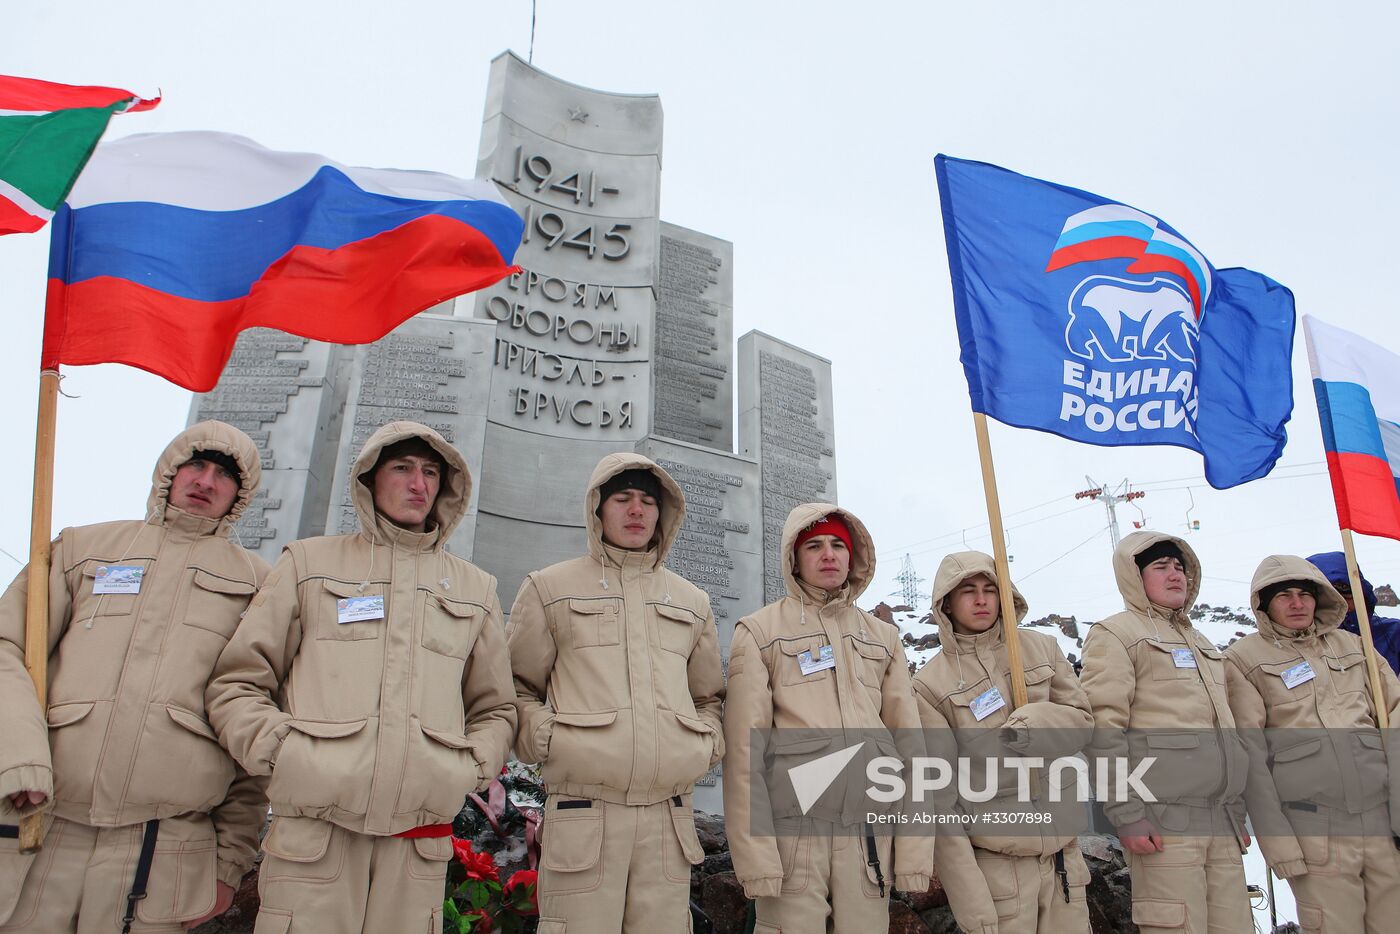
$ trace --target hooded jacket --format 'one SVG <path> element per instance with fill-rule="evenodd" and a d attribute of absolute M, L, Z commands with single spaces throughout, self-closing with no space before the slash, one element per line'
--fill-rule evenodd
<path fill-rule="evenodd" d="M 145 519 L 65 528 L 51 545 L 49 591 L 49 674 L 47 708 L 41 711 L 23 661 L 27 568 L 0 598 L 0 794 L 0 823 L 17 817 L 7 795 L 23 789 L 47 793 L 56 816 L 94 826 L 122 826 L 189 814 L 211 814 L 217 839 L 218 879 L 235 887 L 252 863 L 266 807 L 262 781 L 244 774 L 218 744 L 206 716 L 203 691 L 215 663 L 267 570 L 267 563 L 230 540 L 231 529 L 259 486 L 261 468 L 258 452 L 246 434 L 222 422 L 205 421 L 188 428 L 169 443 L 155 465 Z M 231 455 L 241 471 L 240 486 L 229 513 L 219 520 L 200 517 L 170 505 L 168 498 L 174 474 L 199 449 Z M 112 565 L 142 568 L 138 592 L 94 594 L 97 569 Z"/>
<path fill-rule="evenodd" d="M 1012 711 L 1010 670 L 1002 620 L 981 634 L 959 634 L 942 604 L 961 583 L 979 574 L 997 580 L 993 558 L 980 552 L 961 552 L 944 558 L 933 582 L 932 613 L 939 628 L 942 651 L 928 662 L 913 680 L 922 713 L 929 706 L 940 713 L 934 724 L 946 721 L 956 732 L 960 755 L 970 757 L 979 771 L 970 778 L 970 788 L 986 787 L 979 765 L 988 757 L 1027 756 L 1051 759 L 1077 755 L 1090 739 L 1093 723 L 1087 696 L 1053 636 L 1018 628 L 1029 703 Z M 1044 826 L 1048 833 L 1019 836 L 973 834 L 970 841 L 979 848 L 1016 856 L 1046 856 L 1073 842 L 1074 835 L 1050 834 L 1051 825 Z M 999 777 L 1000 796 L 987 804 L 988 810 L 1003 811 L 1015 809 L 1015 787 L 1003 772 Z M 973 701 L 993 689 L 999 691 L 1005 705 L 978 720 L 972 709 Z M 1028 613 L 1028 603 L 1012 585 L 1018 625 Z"/>
<path fill-rule="evenodd" d="M 1293 834 L 1282 802 L 1298 801 L 1356 814 L 1388 802 L 1400 785 L 1387 762 L 1372 700 L 1360 637 L 1338 628 L 1346 613 L 1345 602 L 1315 565 L 1291 554 L 1265 557 L 1251 581 L 1251 604 L 1259 630 L 1232 644 L 1226 652 L 1229 698 L 1237 723 L 1251 751 L 1251 769 L 1245 800 L 1269 863 L 1285 879 L 1306 870 L 1302 850 Z M 1293 580 L 1313 581 L 1317 588 L 1314 622 L 1301 632 L 1273 622 L 1259 596 L 1270 585 Z M 1379 665 L 1385 704 L 1393 725 L 1400 714 L 1400 682 L 1382 661 Z"/>
<path fill-rule="evenodd" d="M 1113 566 L 1126 609 L 1092 626 L 1086 638 L 1081 681 L 1093 709 L 1096 731 L 1091 752 L 1113 759 L 1125 755 L 1134 768 L 1143 757 L 1157 758 L 1150 776 L 1152 792 L 1161 804 L 1153 805 L 1153 825 L 1168 832 L 1181 832 L 1184 811 L 1167 812 L 1170 804 L 1236 807 L 1244 786 L 1247 757 L 1236 733 L 1226 691 L 1224 654 L 1192 626 L 1188 613 L 1199 593 L 1202 566 L 1184 539 L 1145 530 L 1124 537 L 1113 553 Z M 1162 541 L 1169 541 L 1180 550 L 1188 581 L 1184 605 L 1174 611 L 1149 602 L 1135 556 Z M 1105 815 L 1120 828 L 1150 815 L 1130 786 L 1104 804 Z"/>
<path fill-rule="evenodd" d="M 1377 602 L 1373 586 L 1362 573 L 1361 582 L 1375 649 L 1388 663 L 1394 672 L 1400 672 L 1400 620 L 1374 616 Z M 1327 552 L 1310 555 L 1307 560 L 1317 567 L 1334 587 L 1344 586 L 1350 590 L 1350 581 L 1344 552 Z M 1355 610 L 1346 613 L 1339 628 L 1347 632 L 1359 635 L 1359 625 Z"/>
<path fill-rule="evenodd" d="M 444 548 L 467 509 L 472 483 L 463 457 L 437 431 L 410 421 L 381 426 L 367 441 L 352 467 L 351 496 L 361 527 L 357 533 L 307 539 L 288 544 L 250 608 L 244 622 L 220 658 L 206 694 L 210 717 L 225 747 L 251 774 L 272 775 L 267 791 L 276 815 L 320 818 L 359 833 L 383 836 L 455 818 L 468 792 L 483 789 L 503 766 L 515 726 L 502 619 L 494 578 Z M 439 491 L 422 533 L 401 529 L 375 510 L 369 479 L 384 447 L 415 437 L 426 441 L 445 461 Z"/>
<path fill-rule="evenodd" d="M 878 753 L 907 758 L 924 753 L 906 745 L 919 735 L 920 722 L 898 629 L 857 608 L 855 602 L 874 578 L 875 551 L 869 531 L 853 513 L 830 504 L 810 503 L 794 508 L 785 521 L 780 548 L 787 596 L 738 621 L 731 646 L 724 724 L 727 751 L 724 766 L 724 800 L 733 865 L 748 898 L 780 895 L 784 874 L 779 850 L 784 837 L 755 835 L 753 821 L 802 817 L 802 812 L 770 801 L 764 782 L 754 783 L 752 770 L 783 772 L 783 756 L 802 756 L 793 763 L 839 750 L 838 731 L 856 731 L 859 738 L 873 741 Z M 826 516 L 840 517 L 852 535 L 849 576 L 842 588 L 828 592 L 801 581 L 796 575 L 794 547 L 799 534 Z M 880 863 L 886 876 L 893 865 L 895 887 L 908 892 L 925 892 L 932 874 L 933 838 L 925 831 L 896 832 L 894 837 L 879 837 Z M 824 646 L 831 646 L 835 667 L 803 674 L 800 658 L 807 651 L 816 659 Z M 846 808 L 830 811 L 819 802 L 804 815 L 847 824 Z M 898 743 L 888 732 L 898 730 Z M 755 752 L 765 761 L 753 763 Z"/>
<path fill-rule="evenodd" d="M 663 565 L 684 521 L 685 501 L 680 487 L 663 468 L 642 455 L 624 452 L 606 455 L 592 471 L 583 501 L 589 554 L 528 574 L 512 608 L 508 637 L 520 725 L 516 748 L 520 760 L 542 763 L 542 776 L 551 793 L 631 805 L 651 805 L 692 791 L 694 784 L 723 754 L 719 715 L 724 692 L 716 626 L 707 594 Z M 604 542 L 599 515 L 600 489 L 613 476 L 632 469 L 648 470 L 661 486 L 657 528 L 649 549 L 628 551 Z"/>

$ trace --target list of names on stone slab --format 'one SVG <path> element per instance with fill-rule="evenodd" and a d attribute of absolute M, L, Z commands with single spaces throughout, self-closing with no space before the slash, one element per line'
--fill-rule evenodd
<path fill-rule="evenodd" d="M 725 423 L 704 410 L 703 400 L 715 398 L 729 371 L 727 346 L 721 353 L 717 321 L 722 309 L 705 294 L 720 282 L 722 258 L 704 245 L 662 235 L 660 239 L 660 262 L 654 374 L 656 399 L 655 430 L 658 434 L 697 444 L 713 444 Z"/>
<path fill-rule="evenodd" d="M 217 419 L 233 425 L 246 433 L 257 446 L 263 469 L 270 470 L 280 466 L 271 443 L 271 427 L 288 409 L 289 400 L 303 387 L 320 385 L 322 380 L 301 376 L 310 363 L 306 358 L 278 356 L 282 354 L 304 352 L 309 340 L 272 329 L 254 328 L 241 333 L 215 389 L 198 397 L 196 420 Z M 264 489 L 256 494 L 236 525 L 233 536 L 253 549 L 260 541 L 276 537 L 276 531 L 270 526 L 265 512 L 281 508 L 281 499 L 269 497 Z"/>
<path fill-rule="evenodd" d="M 416 421 L 433 428 L 450 443 L 455 441 L 453 423 L 439 416 L 459 413 L 459 395 L 449 390 L 450 381 L 466 377 L 466 363 L 450 354 L 455 344 L 450 334 L 439 338 L 392 334 L 367 347 L 360 377 L 359 393 L 354 401 L 350 462 L 354 463 L 365 441 L 381 426 L 399 420 Z M 359 528 L 348 485 L 341 491 L 339 533 L 353 532 Z"/>
<path fill-rule="evenodd" d="M 786 596 L 780 549 L 784 522 L 792 508 L 806 502 L 819 501 L 826 497 L 831 475 L 822 465 L 821 458 L 833 454 L 831 439 L 818 422 L 818 388 L 815 374 L 811 367 L 766 351 L 759 351 L 761 462 L 764 534 L 764 595 L 768 603 Z"/>
<path fill-rule="evenodd" d="M 727 546 L 726 533 L 748 534 L 750 524 L 726 518 L 726 499 L 730 490 L 744 485 L 741 477 L 670 460 L 660 460 L 660 464 L 682 488 L 686 501 L 686 518 L 667 558 L 667 564 L 674 571 L 705 591 L 710 596 L 711 606 L 717 619 L 727 618 L 729 614 L 720 598 L 739 599 L 732 580 L 735 564 Z"/>

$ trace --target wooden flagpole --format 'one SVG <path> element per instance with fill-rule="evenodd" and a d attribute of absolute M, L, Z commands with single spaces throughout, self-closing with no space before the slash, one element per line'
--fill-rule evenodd
<path fill-rule="evenodd" d="M 41 714 L 47 706 L 48 608 L 54 455 L 59 375 L 55 369 L 41 372 L 36 443 L 31 520 L 30 552 L 28 570 L 25 638 L 25 664 L 34 684 Z M 25 853 L 37 851 L 42 845 L 42 814 L 36 813 L 21 819 L 19 849 Z"/>
<path fill-rule="evenodd" d="M 1028 701 L 1024 667 L 1019 640 L 1019 635 L 997 487 L 985 414 L 973 411 L 986 503 L 992 536 L 1003 631 L 1008 653 L 1012 692 L 1011 707 L 1015 709 L 1025 706 Z"/>
<path fill-rule="evenodd" d="M 1358 566 L 1355 556 L 1352 532 L 1349 528 L 1341 531 L 1354 605 L 1363 646 L 1371 696 L 1376 714 L 1378 728 L 1384 731 L 1388 728 L 1388 712 L 1381 684 L 1367 606 Z"/>

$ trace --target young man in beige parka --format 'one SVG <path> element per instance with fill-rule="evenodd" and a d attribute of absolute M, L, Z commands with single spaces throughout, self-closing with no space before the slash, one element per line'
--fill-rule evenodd
<path fill-rule="evenodd" d="M 1251 770 L 1245 801 L 1269 867 L 1292 886 L 1301 926 L 1307 934 L 1333 930 L 1373 934 L 1395 930 L 1400 914 L 1400 854 L 1391 835 L 1400 833 L 1396 804 L 1398 763 L 1388 762 L 1372 701 L 1361 637 L 1338 628 L 1347 613 L 1345 601 L 1319 569 L 1301 557 L 1275 554 L 1262 560 L 1249 588 L 1258 630 L 1227 648 L 1227 686 L 1236 723 L 1251 750 Z M 1400 682 L 1383 657 L 1377 656 L 1384 701 L 1392 726 L 1400 714 Z"/>
<path fill-rule="evenodd" d="M 1145 802 L 1130 785 L 1108 789 L 1103 812 L 1115 825 L 1130 866 L 1134 921 L 1142 930 L 1181 929 L 1202 934 L 1233 934 L 1253 928 L 1241 855 L 1250 843 L 1241 817 L 1248 758 L 1234 724 L 1226 694 L 1224 654 L 1193 626 L 1188 615 L 1200 590 L 1201 565 L 1193 550 L 1181 538 L 1142 530 L 1124 537 L 1113 553 L 1113 567 L 1126 609 L 1093 625 L 1086 636 L 1081 682 L 1091 703 L 1097 729 L 1090 753 L 1113 760 L 1125 757 L 1135 771 L 1145 758 L 1154 758 L 1143 778 L 1157 802 Z"/>
<path fill-rule="evenodd" d="M 832 504 L 810 503 L 795 507 L 785 521 L 780 549 L 787 596 L 738 621 L 731 646 L 724 724 L 726 744 L 723 797 L 733 866 L 746 895 L 756 901 L 756 934 L 802 934 L 830 930 L 871 934 L 888 930 L 890 889 L 921 893 L 928 889 L 933 868 L 933 838 L 926 828 L 879 833 L 862 826 L 867 800 L 852 815 L 850 789 L 859 795 L 866 785 L 864 772 L 856 776 L 840 806 L 817 804 L 806 811 L 775 797 L 783 790 L 763 782 L 769 765 L 752 761 L 756 750 L 767 760 L 839 753 L 839 734 L 866 742 L 873 737 L 883 753 L 922 754 L 904 743 L 920 736 L 920 722 L 898 629 L 859 609 L 854 603 L 874 578 L 875 550 L 867 529 L 853 514 Z"/>
<path fill-rule="evenodd" d="M 27 568 L 0 598 L 0 821 L 0 885 L 0 932 L 111 934 L 122 931 L 144 838 L 155 834 L 145 898 L 135 902 L 132 932 L 177 932 L 226 911 L 242 877 L 252 865 L 266 811 L 263 780 L 250 777 L 219 746 L 205 715 L 204 689 L 215 663 L 267 570 L 266 563 L 229 539 L 232 527 L 259 487 L 260 456 L 248 435 L 220 421 L 194 424 L 170 442 L 156 464 L 145 519 L 65 528 L 52 544 L 49 586 L 49 675 L 47 707 L 41 711 L 23 661 Z M 44 844 L 38 855 L 17 853 L 16 819 L 43 810 Z"/>
<path fill-rule="evenodd" d="M 589 553 L 528 574 L 513 605 L 508 635 L 520 723 L 516 751 L 522 761 L 539 762 L 548 793 L 541 832 L 542 849 L 538 890 L 541 934 L 610 934 L 689 930 L 688 898 L 691 866 L 702 860 L 692 805 L 693 785 L 723 754 L 719 712 L 724 694 L 716 626 L 707 594 L 663 565 L 684 520 L 685 502 L 680 486 L 658 465 L 640 454 L 616 453 L 605 456 L 592 471 L 583 501 Z"/>
<path fill-rule="evenodd" d="M 444 882 L 451 851 L 451 824 L 469 792 L 482 790 L 499 771 L 510 748 L 515 722 L 504 631 L 494 578 L 444 548 L 466 512 L 472 485 L 464 458 L 440 434 L 423 425 L 403 420 L 382 426 L 366 441 L 351 470 L 351 497 L 362 528 L 357 533 L 300 540 L 288 545 L 220 658 L 206 695 L 211 720 L 228 750 L 251 774 L 268 775 L 273 819 L 263 845 L 257 934 L 441 932 Z"/>
<path fill-rule="evenodd" d="M 971 763 L 1006 757 L 1060 758 L 1076 756 L 1091 738 L 1093 722 L 1088 699 L 1054 637 L 1026 629 L 1018 630 L 1029 703 L 1012 711 L 1010 673 L 993 557 L 977 551 L 945 556 L 935 576 L 931 610 L 939 629 L 941 651 L 918 672 L 913 684 L 926 731 L 954 728 L 959 756 Z M 1013 836 L 1005 823 L 963 833 L 961 825 L 940 826 L 935 866 L 961 930 L 978 934 L 1054 934 L 1090 930 L 1085 890 L 1090 876 L 1076 837 L 1085 812 L 1070 788 L 1055 805 L 1043 794 L 1033 800 L 1019 801 L 1010 769 L 998 770 L 998 795 L 984 803 L 962 805 L 969 814 L 1026 812 L 1051 815 L 1049 824 L 1021 823 Z M 1028 603 L 1012 586 L 1018 624 L 1028 612 Z M 1038 773 L 1041 785 L 1053 774 L 1074 778 L 1073 771 Z M 985 775 L 974 774 L 968 787 L 986 788 Z M 968 859 L 975 859 L 975 871 L 967 873 Z"/>

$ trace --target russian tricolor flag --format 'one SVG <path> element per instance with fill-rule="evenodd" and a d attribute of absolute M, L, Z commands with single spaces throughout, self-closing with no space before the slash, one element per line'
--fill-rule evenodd
<path fill-rule="evenodd" d="M 524 224 L 489 180 L 467 180 L 437 173 L 349 167 L 315 154 L 270 151 L 243 137 L 210 132 L 135 135 L 98 148 L 53 221 L 42 367 L 115 362 L 141 367 L 195 392 L 212 390 L 241 330 L 252 327 L 274 328 L 317 340 L 354 345 L 377 340 L 413 314 L 460 294 L 489 286 L 510 273 Z"/>
<path fill-rule="evenodd" d="M 1400 356 L 1376 346 L 1371 340 L 1304 315 L 1304 326 L 1324 443 L 1341 528 L 1365 534 L 1400 539 Z"/>

